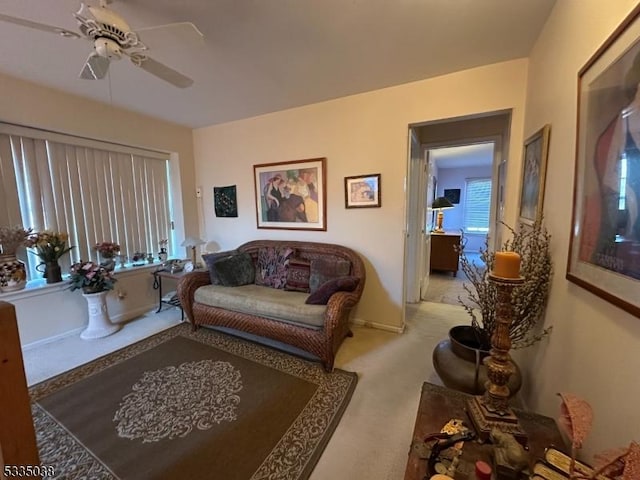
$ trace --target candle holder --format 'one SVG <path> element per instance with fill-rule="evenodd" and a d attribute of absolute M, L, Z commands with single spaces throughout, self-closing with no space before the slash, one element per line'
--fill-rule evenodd
<path fill-rule="evenodd" d="M 490 356 L 485 359 L 484 363 L 487 367 L 488 380 L 485 385 L 486 390 L 483 396 L 475 396 L 467 402 L 467 412 L 481 441 L 489 441 L 491 429 L 496 428 L 504 432 L 512 434 L 521 444 L 526 445 L 527 441 L 526 433 L 522 429 L 516 416 L 508 405 L 509 393 L 508 382 L 509 378 L 515 371 L 515 367 L 511 361 L 509 353 L 511 342 L 509 331 L 512 320 L 513 310 L 511 301 L 512 289 L 524 283 L 524 277 L 505 278 L 494 275 L 492 271 L 489 275 L 489 280 L 495 284 L 497 291 L 496 316 L 496 326 L 491 337 L 491 347 Z"/>

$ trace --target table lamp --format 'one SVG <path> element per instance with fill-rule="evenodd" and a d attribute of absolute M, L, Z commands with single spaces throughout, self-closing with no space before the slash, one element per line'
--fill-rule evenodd
<path fill-rule="evenodd" d="M 454 205 L 445 197 L 437 197 L 432 204 L 432 209 L 438 211 L 437 216 L 437 221 L 436 228 L 432 230 L 432 233 L 442 234 L 445 233 L 443 226 L 443 210 L 446 209 L 453 208 Z"/>
<path fill-rule="evenodd" d="M 198 266 L 197 265 L 196 258 L 196 247 L 205 243 L 206 242 L 199 238 L 200 237 L 188 236 L 181 244 L 181 246 L 186 247 L 191 247 L 191 254 L 192 258 L 191 259 L 194 267 Z"/>

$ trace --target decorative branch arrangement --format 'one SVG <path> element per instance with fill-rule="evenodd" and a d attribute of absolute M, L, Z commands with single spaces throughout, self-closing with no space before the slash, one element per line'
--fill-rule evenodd
<path fill-rule="evenodd" d="M 540 332 L 533 331 L 537 323 L 543 319 L 551 283 L 552 267 L 550 248 L 551 236 L 543 226 L 541 217 L 531 226 L 521 224 L 517 231 L 508 225 L 502 224 L 511 232 L 512 238 L 504 243 L 501 250 L 518 252 L 521 257 L 521 276 L 525 278 L 524 283 L 514 289 L 512 294 L 513 318 L 509 331 L 513 349 L 526 347 L 535 343 L 551 332 L 552 326 Z M 478 265 L 468 259 L 465 250 L 466 239 L 462 236 L 459 250 L 461 267 L 471 284 L 464 283 L 463 287 L 468 294 L 468 302 L 458 296 L 458 301 L 472 318 L 472 325 L 478 334 L 480 343 L 488 346 L 490 337 L 496 326 L 496 315 L 497 293 L 495 284 L 489 281 L 488 276 L 494 265 L 495 252 L 489 250 L 488 239 L 480 250 L 480 257 L 484 265 Z"/>

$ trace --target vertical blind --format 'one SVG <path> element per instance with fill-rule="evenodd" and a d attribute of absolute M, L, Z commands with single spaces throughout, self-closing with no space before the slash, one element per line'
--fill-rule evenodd
<path fill-rule="evenodd" d="M 471 233 L 488 233 L 489 227 L 492 182 L 490 178 L 466 179 L 466 186 L 464 208 L 464 223 L 465 231 Z"/>
<path fill-rule="evenodd" d="M 170 206 L 168 184 L 168 158 L 141 155 L 139 150 L 131 148 L 133 154 L 120 147 L 113 151 L 40 138 L 30 138 L 26 136 L 0 133 L 0 193 L 4 203 L 0 208 L 0 225 L 32 227 L 35 231 L 50 230 L 69 233 L 69 245 L 76 247 L 59 262 L 65 271 L 72 262 L 99 258 L 93 248 L 97 242 L 112 241 L 120 244 L 122 255 L 137 252 L 155 252 L 161 239 L 170 238 Z M 35 276 L 36 257 L 30 254 L 27 258 L 31 279 Z"/>

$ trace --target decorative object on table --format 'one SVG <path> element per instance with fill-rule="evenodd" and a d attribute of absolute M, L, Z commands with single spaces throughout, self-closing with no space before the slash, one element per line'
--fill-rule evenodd
<path fill-rule="evenodd" d="M 539 216 L 542 215 L 543 209 L 545 182 L 550 133 L 550 125 L 547 124 L 527 139 L 524 144 L 523 163 L 523 168 L 521 182 L 519 221 L 526 224 L 532 225 Z"/>
<path fill-rule="evenodd" d="M 68 234 L 64 232 L 54 232 L 46 229 L 45 231 L 34 233 L 27 238 L 25 245 L 35 250 L 34 254 L 38 256 L 41 262 L 36 269 L 44 274 L 43 276 L 48 284 L 62 282 L 61 268 L 57 261 L 64 255 L 74 248 L 73 246 L 67 247 L 66 243 L 68 240 Z M 45 267 L 41 271 L 39 267 Z"/>
<path fill-rule="evenodd" d="M 194 266 L 197 266 L 198 264 L 196 260 L 196 248 L 197 246 L 205 244 L 206 242 L 198 237 L 188 236 L 181 244 L 181 246 L 186 247 L 191 249 L 191 260 Z"/>
<path fill-rule="evenodd" d="M 147 263 L 149 264 L 153 264 L 154 260 L 154 257 L 152 253 L 148 253 L 147 256 Z"/>
<path fill-rule="evenodd" d="M 57 477 L 136 478 L 268 478 L 285 467 L 287 480 L 304 480 L 309 478 L 347 407 L 357 383 L 357 375 L 337 368 L 326 374 L 318 364 L 279 351 L 207 329 L 192 332 L 189 325 L 182 324 L 138 342 L 32 387 L 29 392 L 34 404 L 34 425 L 38 435 L 46 435 L 50 440 L 40 454 L 41 464 L 54 466 Z M 96 408 L 97 403 L 113 405 L 113 409 Z M 253 446 L 248 449 L 238 449 L 239 444 Z"/>
<path fill-rule="evenodd" d="M 137 251 L 132 254 L 132 266 L 140 266 L 145 265 L 146 258 L 147 256 L 146 252 L 139 252 Z"/>
<path fill-rule="evenodd" d="M 17 250 L 22 246 L 26 246 L 26 242 L 33 229 L 25 229 L 20 225 L 15 227 L 0 227 L 0 292 L 8 292 L 20 290 L 26 288 L 27 276 L 25 264 L 16 257 Z"/>
<path fill-rule="evenodd" d="M 640 318 L 640 296 L 636 293 L 640 276 L 640 189 L 640 160 L 638 136 L 640 132 L 640 116 L 638 88 L 640 81 L 640 40 L 637 32 L 640 25 L 640 8 L 635 8 L 578 73 L 578 104 L 577 141 L 572 220 L 567 279 L 635 316 Z"/>
<path fill-rule="evenodd" d="M 431 207 L 433 211 L 437 211 L 437 215 L 436 226 L 431 233 L 440 234 L 445 233 L 443 226 L 443 219 L 444 217 L 443 210 L 453 208 L 453 204 L 445 197 L 437 197 L 432 203 Z"/>
<path fill-rule="evenodd" d="M 460 201 L 461 189 L 457 188 L 459 189 L 444 189 L 443 194 L 443 196 L 447 199 L 454 205 L 456 205 L 460 203 Z"/>
<path fill-rule="evenodd" d="M 518 480 L 521 476 L 522 472 L 528 467 L 530 462 L 529 455 L 521 444 L 517 441 L 513 435 L 494 428 L 490 433 L 490 439 L 493 446 L 493 456 L 497 478 L 501 480 Z"/>
<path fill-rule="evenodd" d="M 100 264 L 103 267 L 108 270 L 115 270 L 116 262 L 115 258 L 120 251 L 121 247 L 117 243 L 113 242 L 102 242 L 100 243 L 96 243 L 93 248 L 98 252 L 102 260 Z"/>
<path fill-rule="evenodd" d="M 274 229 L 317 230 L 326 231 L 326 208 L 325 157 L 305 160 L 254 165 L 254 176 L 257 224 L 257 228 Z"/>
<path fill-rule="evenodd" d="M 216 217 L 238 217 L 236 190 L 236 185 L 220 187 L 213 187 L 214 197 L 214 206 Z"/>
<path fill-rule="evenodd" d="M 71 265 L 70 272 L 69 287 L 71 291 L 82 289 L 84 298 L 86 299 L 88 304 L 89 320 L 87 328 L 80 335 L 82 339 L 94 339 L 106 337 L 118 331 L 121 327 L 119 324 L 113 324 L 110 320 L 106 302 L 106 298 L 108 291 L 113 289 L 116 281 L 111 272 L 99 264 L 90 261 L 86 262 L 81 261 Z"/>
<path fill-rule="evenodd" d="M 120 269 L 121 268 L 126 268 L 126 263 L 128 259 L 127 255 L 125 254 L 119 254 L 118 256 Z"/>
<path fill-rule="evenodd" d="M 344 177 L 345 199 L 345 208 L 362 208 L 381 207 L 381 174 L 369 174 L 365 175 Z"/>
<path fill-rule="evenodd" d="M 167 250 L 168 240 L 168 239 L 160 239 L 159 244 L 160 250 L 158 255 L 158 259 L 163 263 L 167 260 L 168 256 Z"/>
<path fill-rule="evenodd" d="M 512 302 L 512 292 L 514 288 L 524 283 L 524 279 L 520 275 L 521 258 L 519 254 L 512 251 L 495 252 L 493 267 L 489 274 L 489 281 L 495 283 L 496 293 L 496 313 L 495 318 L 496 324 L 491 336 L 491 347 L 490 355 L 484 362 L 487 367 L 489 380 L 486 385 L 486 390 L 483 396 L 475 396 L 467 402 L 468 413 L 480 440 L 488 440 L 492 429 L 497 428 L 514 436 L 519 442 L 526 444 L 527 439 L 526 434 L 520 425 L 517 417 L 508 404 L 510 393 L 507 385 L 509 378 L 516 370 L 509 356 L 509 351 L 511 347 L 510 330 L 514 308 Z"/>

